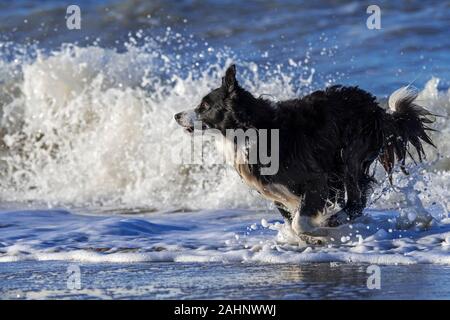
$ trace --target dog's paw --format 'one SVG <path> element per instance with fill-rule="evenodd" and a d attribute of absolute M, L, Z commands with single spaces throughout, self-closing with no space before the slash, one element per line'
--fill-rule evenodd
<path fill-rule="evenodd" d="M 337 227 L 347 223 L 351 221 L 351 216 L 344 210 L 340 210 L 325 220 L 324 225 L 326 227 Z"/>
<path fill-rule="evenodd" d="M 320 237 L 328 236 L 328 231 L 325 229 L 316 225 L 313 218 L 306 216 L 301 216 L 299 212 L 297 211 L 294 216 L 291 226 L 294 232 L 299 236 L 304 235 Z"/>

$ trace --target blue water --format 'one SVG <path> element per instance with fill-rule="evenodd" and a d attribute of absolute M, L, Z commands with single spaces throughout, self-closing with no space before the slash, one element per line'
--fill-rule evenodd
<path fill-rule="evenodd" d="M 80 264 L 80 286 L 76 288 L 67 288 L 68 275 L 67 271 L 73 264 L 56 261 L 44 262 L 6 263 L 4 272 L 0 273 L 0 297 L 10 299 L 171 299 L 330 299 L 450 299 L 450 279 L 448 266 L 425 265 L 401 266 L 381 266 L 381 277 L 380 289 L 367 287 L 367 265 L 331 264 L 318 263 L 301 265 L 286 264 L 276 265 L 251 265 L 212 263 L 208 264 L 190 263 L 173 264 L 169 263 L 150 264 L 146 263 L 136 263 L 132 265 L 90 264 Z"/>
<path fill-rule="evenodd" d="M 3 40 L 23 44 L 38 43 L 39 48 L 56 49 L 63 43 L 76 43 L 83 45 L 97 43 L 101 46 L 122 50 L 130 35 L 142 29 L 144 34 L 154 38 L 165 34 L 168 28 L 186 38 L 193 38 L 193 45 L 177 50 L 177 41 L 166 42 L 164 51 L 168 53 L 181 53 L 185 72 L 197 63 L 203 67 L 216 58 L 217 51 L 211 54 L 206 49 L 210 47 L 219 50 L 230 49 L 232 57 L 265 65 L 287 67 L 289 58 L 295 61 L 309 59 L 308 64 L 316 70 L 315 84 L 320 87 L 327 81 L 336 81 L 346 84 L 358 85 L 378 95 L 387 95 L 395 88 L 415 80 L 416 86 L 420 88 L 433 76 L 441 78 L 440 88 L 448 88 L 450 71 L 450 38 L 448 32 L 450 28 L 450 3 L 446 1 L 378 1 L 381 11 L 381 30 L 369 30 L 366 25 L 368 3 L 361 1 L 247 1 L 236 3 L 224 1 L 78 1 L 82 15 L 82 30 L 67 30 L 64 19 L 66 4 L 60 1 L 28 1 L 23 0 L 0 3 L 0 33 Z"/>

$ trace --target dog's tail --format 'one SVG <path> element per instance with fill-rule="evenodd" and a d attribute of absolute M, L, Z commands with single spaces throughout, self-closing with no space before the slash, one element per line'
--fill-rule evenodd
<path fill-rule="evenodd" d="M 396 159 L 400 164 L 401 169 L 406 175 L 408 173 L 405 168 L 405 162 L 407 153 L 414 160 L 408 149 L 411 144 L 415 149 L 420 162 L 425 158 L 425 153 L 423 147 L 422 142 L 435 146 L 426 131 L 436 131 L 427 126 L 435 121 L 429 117 L 434 115 L 424 108 L 414 103 L 418 95 L 416 92 L 407 87 L 402 87 L 390 95 L 388 103 L 390 111 L 385 114 L 386 117 L 383 122 L 383 149 L 379 159 L 389 176 L 390 181 L 392 182 L 392 172 Z"/>

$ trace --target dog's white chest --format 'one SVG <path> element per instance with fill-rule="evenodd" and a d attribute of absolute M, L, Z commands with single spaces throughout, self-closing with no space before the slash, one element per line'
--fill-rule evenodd
<path fill-rule="evenodd" d="M 294 212 L 298 209 L 300 198 L 294 194 L 285 186 L 278 184 L 263 184 L 260 179 L 251 173 L 248 163 L 248 158 L 245 149 L 241 148 L 236 148 L 235 144 L 227 139 L 223 139 L 223 143 L 218 147 L 223 153 L 226 162 L 234 167 L 242 179 L 248 186 L 257 191 L 267 199 L 276 202 L 283 204 L 289 211 Z"/>

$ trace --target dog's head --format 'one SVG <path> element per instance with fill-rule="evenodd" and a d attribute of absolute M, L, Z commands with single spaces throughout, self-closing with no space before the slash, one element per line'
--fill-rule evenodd
<path fill-rule="evenodd" d="M 246 91 L 239 87 L 236 77 L 236 68 L 233 63 L 226 71 L 225 75 L 222 79 L 222 85 L 218 88 L 213 90 L 201 99 L 200 104 L 194 109 L 185 111 L 175 114 L 174 119 L 188 132 L 193 132 L 195 123 L 201 124 L 201 129 L 217 129 L 224 133 L 228 129 L 236 128 L 238 120 L 238 113 L 236 109 L 238 102 L 238 98 Z"/>

